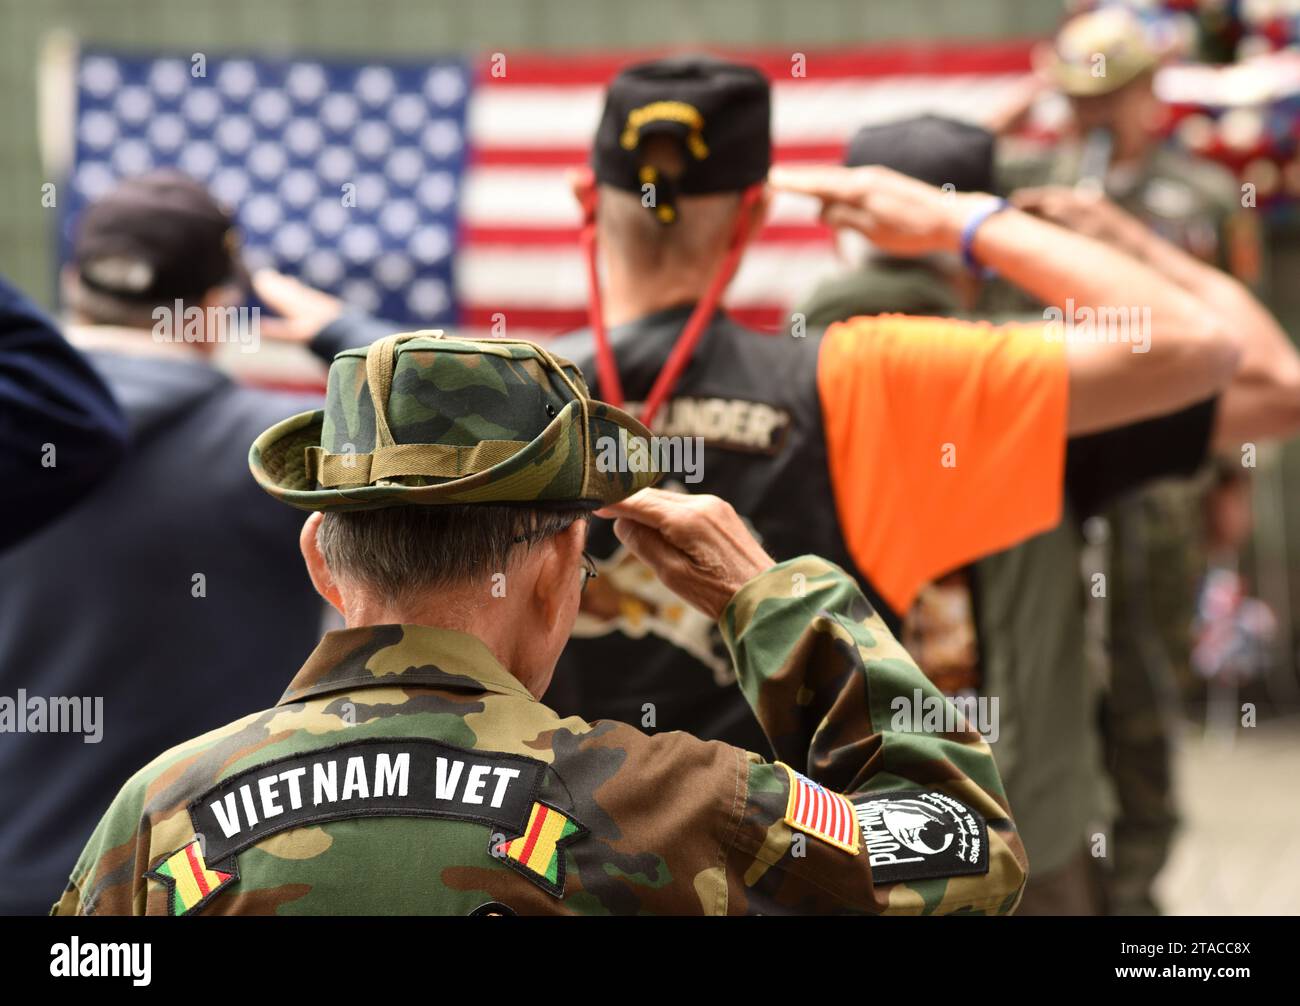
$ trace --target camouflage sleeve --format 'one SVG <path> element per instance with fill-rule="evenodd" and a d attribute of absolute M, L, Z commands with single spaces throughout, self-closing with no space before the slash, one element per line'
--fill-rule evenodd
<path fill-rule="evenodd" d="M 144 875 L 149 866 L 151 821 L 143 810 L 143 770 L 124 785 L 95 829 L 73 870 L 62 897 L 53 905 L 50 914 L 63 916 L 120 915 L 144 915 L 146 890 Z"/>
<path fill-rule="evenodd" d="M 1008 913 L 1016 906 L 1026 875 L 1026 859 L 988 746 L 923 675 L 847 575 L 823 559 L 807 556 L 780 564 L 747 584 L 730 603 L 720 622 L 743 691 L 772 743 L 779 762 L 749 756 L 747 796 L 740 821 L 728 843 L 728 882 L 749 911 L 857 911 L 877 914 Z"/>

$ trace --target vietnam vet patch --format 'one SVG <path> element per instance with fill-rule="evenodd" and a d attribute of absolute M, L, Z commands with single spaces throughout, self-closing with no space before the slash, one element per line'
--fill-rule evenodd
<path fill-rule="evenodd" d="M 941 792 L 912 790 L 853 799 L 854 810 L 876 883 L 883 883 L 988 873 L 987 824 L 981 815 L 950 795 Z"/>
<path fill-rule="evenodd" d="M 777 763 L 789 775 L 790 789 L 785 818 L 786 824 L 848 853 L 858 855 L 858 828 L 850 801 L 842 795 L 829 790 L 783 763 Z"/>
<path fill-rule="evenodd" d="M 517 755 L 463 749 L 425 738 L 369 738 L 269 761 L 227 778 L 188 806 L 195 832 L 204 836 L 208 860 L 218 863 L 279 831 L 346 818 L 416 816 L 471 821 L 516 835 L 525 825 L 546 766 L 538 760 Z"/>
<path fill-rule="evenodd" d="M 511 865 L 558 897 L 563 891 L 562 855 L 556 847 L 588 833 L 580 823 L 536 800 L 547 765 L 537 759 L 506 753 L 464 749 L 427 738 L 365 738 L 266 762 L 225 779 L 188 806 L 195 833 L 203 836 L 209 862 L 223 864 L 259 841 L 284 830 L 349 818 L 370 817 L 424 817 L 467 821 L 485 826 L 503 838 L 524 838 Z M 530 844 L 528 838 L 540 806 L 548 807 Z"/>
<path fill-rule="evenodd" d="M 496 851 L 513 868 L 556 897 L 563 897 L 565 878 L 565 859 L 563 847 L 587 834 L 586 828 L 548 804 L 538 802 L 533 805 L 526 828 L 521 835 L 499 844 Z"/>
<path fill-rule="evenodd" d="M 168 891 L 168 913 L 173 916 L 185 915 L 198 910 L 224 889 L 238 881 L 239 875 L 233 864 L 221 869 L 207 867 L 199 839 L 195 839 L 178 851 L 169 855 L 152 870 L 146 872 L 144 876 L 160 881 Z"/>

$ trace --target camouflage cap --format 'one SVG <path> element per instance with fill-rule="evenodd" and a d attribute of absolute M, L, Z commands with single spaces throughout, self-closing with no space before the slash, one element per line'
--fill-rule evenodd
<path fill-rule="evenodd" d="M 606 470 L 620 466 L 600 463 L 601 457 L 628 457 L 611 446 L 651 437 L 648 430 L 628 414 L 591 398 L 576 366 L 526 341 L 450 338 L 436 330 L 388 336 L 367 347 L 340 352 L 330 367 L 325 408 L 292 416 L 262 433 L 250 448 L 250 468 L 259 485 L 277 499 L 307 511 L 364 510 L 396 505 L 563 503 L 594 507 L 622 499 L 658 480 L 657 472 Z M 653 451 L 638 454 L 653 461 Z"/>
<path fill-rule="evenodd" d="M 1150 40 L 1141 22 L 1126 8 L 1109 7 L 1076 16 L 1067 22 L 1060 30 L 1044 67 L 1052 80 L 1061 91 L 1072 97 L 1090 97 L 1112 93 L 1135 79 L 1144 72 L 1155 68 L 1160 60 L 1160 53 Z"/>

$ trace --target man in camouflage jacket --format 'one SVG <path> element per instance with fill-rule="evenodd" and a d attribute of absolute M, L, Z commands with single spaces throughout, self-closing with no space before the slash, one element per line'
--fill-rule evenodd
<path fill-rule="evenodd" d="M 258 438 L 249 458 L 255 476 L 268 493 L 314 514 L 302 531 L 303 554 L 317 589 L 343 613 L 349 628 L 328 634 L 291 682 L 280 703 L 166 752 L 127 781 L 82 854 L 55 914 L 540 914 L 1009 913 L 1025 883 L 1026 861 L 988 747 L 952 713 L 920 719 L 942 701 L 842 570 L 813 556 L 775 564 L 721 499 L 647 489 L 658 476 L 627 450 L 621 471 L 608 464 L 609 439 L 650 437 L 636 420 L 591 398 L 573 366 L 528 343 L 461 340 L 416 332 L 340 354 L 331 368 L 326 410 L 287 419 Z M 681 733 L 646 733 L 629 724 L 558 717 L 540 701 L 578 610 L 587 514 L 595 507 L 615 519 L 615 532 L 676 594 L 719 622 L 741 686 L 781 761 Z"/>

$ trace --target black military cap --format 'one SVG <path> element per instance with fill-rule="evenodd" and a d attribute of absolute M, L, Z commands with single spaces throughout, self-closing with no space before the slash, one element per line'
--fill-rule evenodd
<path fill-rule="evenodd" d="M 123 299 L 148 304 L 162 304 L 176 299 L 197 300 L 214 287 L 230 282 L 247 285 L 247 276 L 241 264 L 234 218 L 200 183 L 177 171 L 157 171 L 126 180 L 87 208 L 81 216 L 73 246 L 73 262 L 84 284 L 92 289 Z"/>
<path fill-rule="evenodd" d="M 592 152 L 592 165 L 597 182 L 638 194 L 647 182 L 656 184 L 656 216 L 666 224 L 675 218 L 672 199 L 675 194 L 696 195 L 741 191 L 766 177 L 771 163 L 770 85 L 758 69 L 705 56 L 666 58 L 637 65 L 622 71 L 610 84 Z M 674 179 L 661 178 L 642 164 L 641 147 L 648 138 L 663 136 L 676 140 L 682 151 L 683 172 Z"/>
<path fill-rule="evenodd" d="M 863 127 L 849 140 L 844 163 L 850 167 L 880 165 L 938 187 L 950 184 L 959 192 L 993 192 L 993 174 L 994 136 L 990 131 L 972 124 L 932 115 L 924 115 L 882 124 Z"/>

